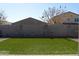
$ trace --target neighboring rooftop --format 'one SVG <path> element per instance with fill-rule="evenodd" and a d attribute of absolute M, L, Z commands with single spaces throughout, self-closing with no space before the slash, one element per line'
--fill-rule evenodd
<path fill-rule="evenodd" d="M 67 20 L 69 17 L 71 20 L 76 16 L 78 16 L 79 18 L 79 14 L 74 13 L 69 11 L 70 12 L 66 12 L 56 16 L 51 18 L 49 21 L 49 24 L 61 24 L 65 21 L 63 20 Z"/>
<path fill-rule="evenodd" d="M 11 25 L 13 23 L 6 21 L 0 21 L 0 25 Z"/>

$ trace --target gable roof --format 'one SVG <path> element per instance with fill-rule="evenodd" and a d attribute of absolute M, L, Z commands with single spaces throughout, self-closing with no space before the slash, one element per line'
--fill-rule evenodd
<path fill-rule="evenodd" d="M 63 13 L 59 15 L 55 16 L 56 17 L 67 14 L 71 14 L 79 16 L 79 14 L 74 13 L 70 11 Z"/>
<path fill-rule="evenodd" d="M 40 23 L 44 24 L 46 23 L 39 20 L 35 19 L 31 17 L 29 17 L 27 18 L 14 23 L 13 24 L 21 23 L 32 24 L 42 24 Z"/>
<path fill-rule="evenodd" d="M 71 14 L 78 15 L 79 17 L 79 14 L 74 13 L 74 12 L 69 11 L 62 14 Z M 61 15 L 61 14 L 60 13 L 60 15 Z"/>

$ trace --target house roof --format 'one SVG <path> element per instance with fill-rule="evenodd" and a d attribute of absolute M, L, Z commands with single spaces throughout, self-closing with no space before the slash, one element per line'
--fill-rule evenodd
<path fill-rule="evenodd" d="M 46 23 L 39 20 L 35 19 L 31 17 L 27 17 L 29 18 L 26 18 L 17 22 L 13 23 L 14 24 L 19 23 L 23 23 L 21 22 L 28 24 L 39 24 L 44 23 L 42 24 Z"/>
<path fill-rule="evenodd" d="M 70 11 L 63 13 L 59 15 L 55 16 L 56 17 L 67 14 L 73 14 L 79 16 L 79 14 L 74 13 Z M 54 18 L 54 17 L 53 16 L 53 18 Z"/>
<path fill-rule="evenodd" d="M 74 13 L 74 12 L 69 11 L 62 14 L 71 14 L 78 15 L 79 17 L 79 14 Z M 61 14 L 60 13 L 60 15 L 61 15 Z"/>

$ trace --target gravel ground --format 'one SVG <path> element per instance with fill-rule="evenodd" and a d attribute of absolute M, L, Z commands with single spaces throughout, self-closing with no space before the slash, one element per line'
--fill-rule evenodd
<path fill-rule="evenodd" d="M 8 39 L 9 38 L 0 38 L 0 42 L 1 42 Z"/>
<path fill-rule="evenodd" d="M 79 42 L 79 39 L 71 39 L 77 42 Z"/>

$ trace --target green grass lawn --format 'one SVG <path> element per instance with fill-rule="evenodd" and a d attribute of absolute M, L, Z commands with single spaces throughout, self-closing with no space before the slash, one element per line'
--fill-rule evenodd
<path fill-rule="evenodd" d="M 30 55 L 34 54 L 32 55 L 41 55 L 56 54 L 77 54 L 78 50 L 78 42 L 73 41 L 68 38 L 10 38 L 4 41 L 0 42 L 0 51 L 8 51 L 9 54 L 19 54 Z"/>

